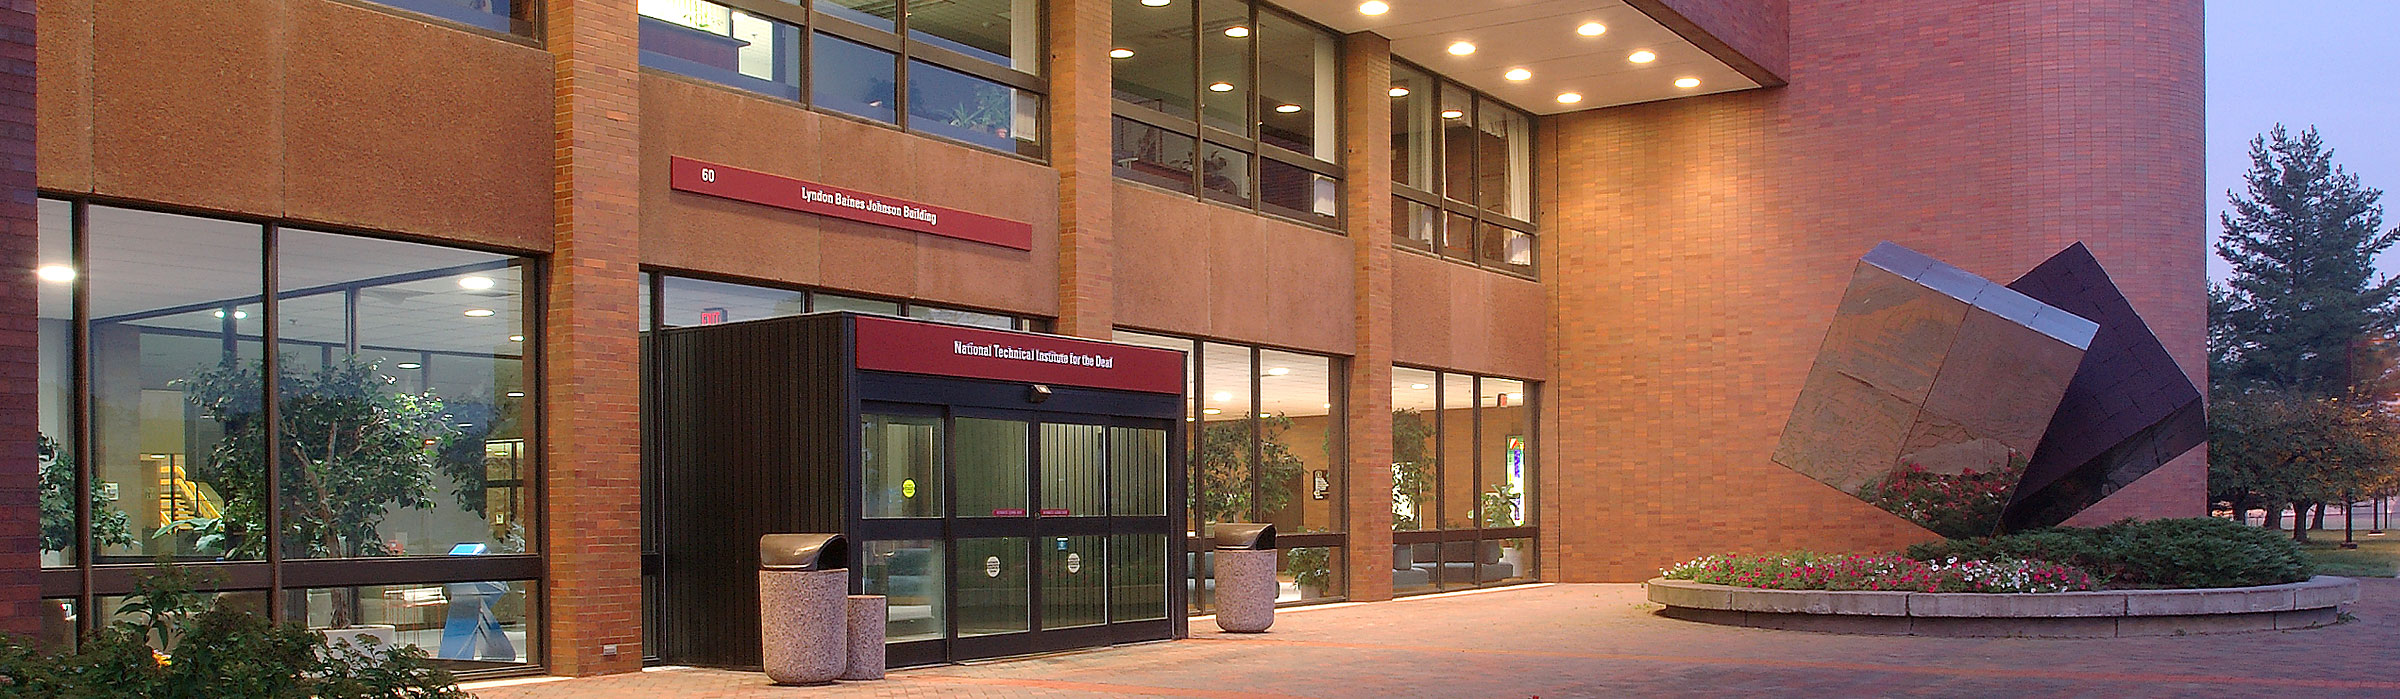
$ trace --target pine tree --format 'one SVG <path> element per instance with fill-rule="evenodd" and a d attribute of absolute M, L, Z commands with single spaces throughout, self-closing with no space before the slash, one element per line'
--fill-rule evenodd
<path fill-rule="evenodd" d="M 2390 335 L 2400 317 L 2394 306 L 2400 278 L 2375 278 L 2374 258 L 2400 241 L 2400 230 L 2382 229 L 2381 191 L 2361 185 L 2358 177 L 2336 164 L 2313 127 L 2293 138 L 2281 124 L 2250 142 L 2252 165 L 2245 177 L 2247 192 L 2227 192 L 2232 209 L 2222 216 L 2223 235 L 2214 249 L 2232 265 L 2232 274 L 2225 288 L 2212 289 L 2211 320 L 2212 378 L 2220 389 L 2260 385 L 2318 395 L 2348 395 L 2378 373 L 2359 367 L 2361 351 L 2370 341 Z"/>

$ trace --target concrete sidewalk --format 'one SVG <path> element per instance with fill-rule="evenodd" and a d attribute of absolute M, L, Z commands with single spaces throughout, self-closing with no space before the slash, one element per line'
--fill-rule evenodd
<path fill-rule="evenodd" d="M 1547 697 L 1774 694 L 1800 696 L 1924 695 L 2173 696 L 2400 696 L 2400 580 L 2367 579 L 2352 623 L 2303 631 L 2116 639 L 1975 639 L 1836 635 L 1712 626 L 1659 617 L 1638 585 L 1552 585 L 1392 602 L 1282 612 L 1273 632 L 1257 636 L 1198 632 L 1214 625 L 1196 621 L 1193 639 L 1039 657 L 897 671 L 887 681 L 806 688 L 773 687 L 758 673 L 679 668 L 592 679 L 523 681 L 469 687 L 486 699 L 717 697 L 1125 697 Z"/>

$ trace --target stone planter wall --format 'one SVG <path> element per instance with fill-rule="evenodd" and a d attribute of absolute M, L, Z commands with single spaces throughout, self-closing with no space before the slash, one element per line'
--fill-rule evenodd
<path fill-rule="evenodd" d="M 1665 616 L 1702 622 L 1769 628 L 1847 633 L 1952 636 L 2102 637 L 2215 633 L 2303 628 L 2335 623 L 2344 605 L 2357 601 L 2358 583 L 2350 578 L 2318 576 L 2304 582 L 2256 587 L 2176 590 L 2139 590 L 2022 594 L 1816 591 L 1747 588 L 1654 578 L 1646 584 L 1649 600 L 1665 606 Z"/>

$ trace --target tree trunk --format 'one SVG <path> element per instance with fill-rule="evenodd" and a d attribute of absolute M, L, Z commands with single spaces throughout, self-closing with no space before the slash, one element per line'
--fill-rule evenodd
<path fill-rule="evenodd" d="M 2314 505 L 2314 513 L 2310 529 L 2321 530 L 2325 530 L 2325 519 L 2328 503 L 2319 502 Z"/>
<path fill-rule="evenodd" d="M 2302 502 L 2293 502 L 2292 507 L 2294 523 L 2292 530 L 2293 541 L 2304 542 L 2309 541 L 2305 517 L 2307 510 L 2307 504 Z"/>
<path fill-rule="evenodd" d="M 2250 496 L 2246 491 L 2235 496 L 2231 503 L 2232 521 L 2242 524 L 2247 524 L 2246 515 L 2249 506 Z"/>
<path fill-rule="evenodd" d="M 2273 530 L 2280 530 L 2281 504 L 2269 502 L 2264 505 L 2265 514 L 2263 524 L 2266 529 Z"/>

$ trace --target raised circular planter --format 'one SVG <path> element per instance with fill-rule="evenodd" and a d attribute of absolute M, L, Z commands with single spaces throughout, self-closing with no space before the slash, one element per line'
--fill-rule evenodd
<path fill-rule="evenodd" d="M 1739 587 L 1654 578 L 1646 583 L 1649 600 L 1665 606 L 1665 616 L 1695 621 L 1752 627 L 1844 633 L 1939 636 L 2105 637 L 2219 633 L 2305 628 L 2336 623 L 2343 606 L 2358 600 L 2358 582 L 2347 577 L 2317 576 L 2305 582 L 2240 588 L 2141 590 L 2017 594 L 1783 590 Z"/>

